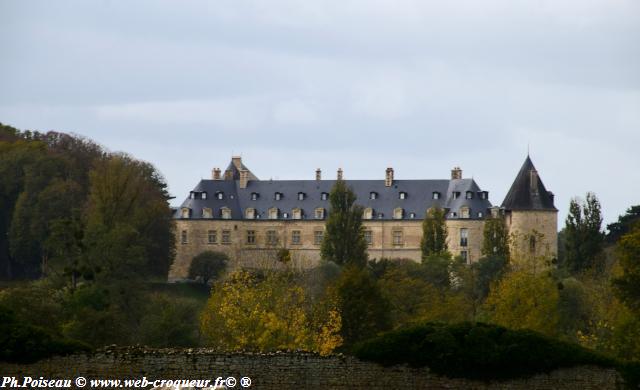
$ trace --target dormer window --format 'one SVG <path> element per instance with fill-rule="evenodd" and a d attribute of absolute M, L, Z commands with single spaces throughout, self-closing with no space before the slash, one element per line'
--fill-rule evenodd
<path fill-rule="evenodd" d="M 377 218 L 379 219 L 383 219 L 384 215 L 383 213 L 378 213 Z"/>
<path fill-rule="evenodd" d="M 255 209 L 256 208 L 249 208 L 245 209 L 245 218 L 248 219 L 255 219 L 256 214 Z"/>
<path fill-rule="evenodd" d="M 450 215 L 451 218 L 457 218 L 457 212 L 451 212 Z"/>
<path fill-rule="evenodd" d="M 432 199 L 436 200 L 440 199 L 441 194 L 439 193 L 441 192 L 433 192 L 432 195 Z"/>
<path fill-rule="evenodd" d="M 460 197 L 461 193 L 458 191 L 454 191 L 452 194 L 453 199 L 457 199 Z"/>
<path fill-rule="evenodd" d="M 193 192 L 190 192 L 189 198 L 191 199 L 195 199 L 196 197 L 195 192 L 191 191 Z"/>
<path fill-rule="evenodd" d="M 204 200 L 208 199 L 207 198 L 207 192 L 202 192 L 201 194 L 201 198 Z"/>
<path fill-rule="evenodd" d="M 203 208 L 202 211 L 202 217 L 205 218 L 213 218 L 213 213 L 211 208 Z"/>
<path fill-rule="evenodd" d="M 298 195 L 298 200 L 301 201 L 305 199 L 306 194 L 303 192 L 299 192 Z"/>
<path fill-rule="evenodd" d="M 294 208 L 292 211 L 292 219 L 302 219 L 302 210 L 299 208 Z"/>
<path fill-rule="evenodd" d="M 372 219 L 373 217 L 373 209 L 371 208 L 365 208 L 363 212 L 363 219 Z"/>
<path fill-rule="evenodd" d="M 373 200 L 377 199 L 378 195 L 378 193 L 374 192 L 370 192 L 369 199 Z"/>
<path fill-rule="evenodd" d="M 286 212 L 284 212 L 282 216 L 283 216 L 284 219 L 287 219 L 289 216 L 290 215 Z"/>
<path fill-rule="evenodd" d="M 403 200 L 406 199 L 407 195 L 407 193 L 405 192 L 400 192 L 399 195 L 399 199 Z"/>
<path fill-rule="evenodd" d="M 487 200 L 488 198 L 488 192 L 486 191 L 479 191 L 478 194 L 480 198 L 480 199 Z"/>
<path fill-rule="evenodd" d="M 224 198 L 224 193 L 221 191 L 219 191 L 215 193 L 216 198 L 219 200 L 223 200 Z"/>
<path fill-rule="evenodd" d="M 314 213 L 315 219 L 324 219 L 325 208 L 316 208 Z"/>
<path fill-rule="evenodd" d="M 483 218 L 484 214 L 483 216 L 483 212 L 478 212 L 477 215 L 478 218 Z"/>
<path fill-rule="evenodd" d="M 467 191 L 466 194 L 466 199 L 473 199 L 473 195 L 475 194 L 471 191 Z"/>
<path fill-rule="evenodd" d="M 268 211 L 268 218 L 271 219 L 278 219 L 279 210 L 276 208 L 270 208 Z"/>
<path fill-rule="evenodd" d="M 190 212 L 191 212 L 190 208 L 184 207 L 181 210 L 181 217 L 184 218 L 190 218 Z"/>
<path fill-rule="evenodd" d="M 321 200 L 328 200 L 329 194 L 325 192 L 322 192 L 321 195 Z"/>
<path fill-rule="evenodd" d="M 414 212 L 412 212 L 409 214 L 409 218 L 411 219 L 415 219 L 416 215 Z"/>
<path fill-rule="evenodd" d="M 393 218 L 396 219 L 402 219 L 404 215 L 404 210 L 401 208 L 396 208 L 394 209 Z"/>
<path fill-rule="evenodd" d="M 252 192 L 251 195 L 251 199 L 252 201 L 256 201 L 258 199 L 259 195 L 258 193 L 254 192 Z"/>
<path fill-rule="evenodd" d="M 469 218 L 470 216 L 470 210 L 468 207 L 464 206 L 460 208 L 460 214 L 461 218 Z"/>
<path fill-rule="evenodd" d="M 222 207 L 221 210 L 221 215 L 222 219 L 231 219 L 231 209 L 230 209 L 226 207 Z"/>
<path fill-rule="evenodd" d="M 274 200 L 278 201 L 282 199 L 282 196 L 283 194 L 279 192 L 276 192 L 274 195 Z"/>

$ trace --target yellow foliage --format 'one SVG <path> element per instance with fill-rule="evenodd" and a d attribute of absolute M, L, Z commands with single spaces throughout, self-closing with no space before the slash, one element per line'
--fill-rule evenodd
<path fill-rule="evenodd" d="M 341 322 L 339 314 L 335 312 L 324 318 L 317 331 L 312 319 L 304 290 L 293 282 L 287 273 L 270 272 L 261 280 L 247 271 L 238 271 L 225 282 L 214 286 L 211 296 L 201 316 L 200 325 L 201 333 L 208 345 L 224 350 L 249 350 L 264 351 L 294 349 L 317 351 L 326 355 L 342 343 L 339 335 Z"/>

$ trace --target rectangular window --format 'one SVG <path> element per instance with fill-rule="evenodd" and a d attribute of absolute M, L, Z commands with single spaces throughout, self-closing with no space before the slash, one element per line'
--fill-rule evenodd
<path fill-rule="evenodd" d="M 254 230 L 247 230 L 246 241 L 247 244 L 255 244 L 256 242 L 256 235 Z"/>
<path fill-rule="evenodd" d="M 401 230 L 395 230 L 392 232 L 393 244 L 395 246 L 401 246 L 404 244 L 403 239 L 403 231 Z"/>
<path fill-rule="evenodd" d="M 371 230 L 365 230 L 364 232 L 364 236 L 365 240 L 370 247 L 373 243 L 373 235 Z"/>
<path fill-rule="evenodd" d="M 463 247 L 467 247 L 468 245 L 468 229 L 466 228 L 461 228 L 460 231 L 460 246 Z"/>
<path fill-rule="evenodd" d="M 188 239 L 187 232 L 186 230 L 182 230 L 181 233 L 181 244 L 186 244 L 188 243 Z"/>
<path fill-rule="evenodd" d="M 292 245 L 300 245 L 301 243 L 301 231 L 297 230 L 293 230 L 295 231 L 292 231 L 291 241 Z"/>
<path fill-rule="evenodd" d="M 231 231 L 229 230 L 222 230 L 222 244 L 230 244 L 231 242 Z"/>
<path fill-rule="evenodd" d="M 278 241 L 277 232 L 274 230 L 269 230 L 268 232 L 267 230 L 266 242 L 267 240 L 267 245 L 271 245 L 272 246 L 277 245 Z"/>
<path fill-rule="evenodd" d="M 460 255 L 465 264 L 469 264 L 468 253 L 468 251 L 464 250 L 460 252 Z"/>
<path fill-rule="evenodd" d="M 321 245 L 322 241 L 323 241 L 324 231 L 318 230 L 316 231 L 314 231 L 314 244 L 317 245 Z"/>
<path fill-rule="evenodd" d="M 209 230 L 208 233 L 208 244 L 217 244 L 217 230 Z"/>

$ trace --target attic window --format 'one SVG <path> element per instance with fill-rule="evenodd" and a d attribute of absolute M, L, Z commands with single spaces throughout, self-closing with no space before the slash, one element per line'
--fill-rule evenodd
<path fill-rule="evenodd" d="M 488 192 L 486 191 L 479 191 L 478 194 L 480 198 L 481 199 L 485 200 L 488 199 Z"/>
<path fill-rule="evenodd" d="M 222 219 L 231 219 L 231 209 L 230 209 L 226 207 L 222 207 L 221 210 L 221 215 Z"/>
<path fill-rule="evenodd" d="M 289 216 L 290 215 L 286 212 L 284 213 L 282 214 L 284 215 L 282 215 L 284 219 L 288 218 Z"/>
<path fill-rule="evenodd" d="M 248 219 L 254 219 L 255 217 L 255 209 L 253 208 L 249 208 L 245 209 L 245 218 Z"/>
<path fill-rule="evenodd" d="M 281 200 L 282 196 L 282 193 L 278 192 L 277 191 L 274 195 L 274 199 L 278 201 Z"/>
<path fill-rule="evenodd" d="M 377 199 L 378 195 L 376 192 L 370 192 L 370 194 L 369 199 L 373 200 Z"/>
<path fill-rule="evenodd" d="M 371 208 L 366 208 L 363 213 L 363 219 L 372 219 L 373 217 L 373 209 Z"/>
<path fill-rule="evenodd" d="M 394 209 L 393 218 L 396 219 L 402 219 L 404 215 L 404 210 L 401 208 L 396 208 Z"/>
<path fill-rule="evenodd" d="M 181 209 L 181 214 L 182 218 L 189 218 L 190 216 L 190 209 L 185 207 Z"/>
<path fill-rule="evenodd" d="M 278 219 L 278 215 L 279 213 L 277 208 L 270 208 L 268 211 L 268 218 L 271 219 Z"/>
<path fill-rule="evenodd" d="M 327 200 L 328 198 L 328 193 L 324 192 L 322 192 L 321 195 L 321 200 Z"/>
<path fill-rule="evenodd" d="M 383 219 L 384 215 L 383 213 L 378 213 L 377 218 L 379 219 Z"/>
<path fill-rule="evenodd" d="M 439 199 L 440 199 L 440 193 L 438 192 L 433 192 L 432 195 L 432 199 L 436 200 Z"/>
<path fill-rule="evenodd" d="M 301 219 L 302 217 L 302 210 L 299 208 L 294 208 L 292 211 L 292 218 L 295 219 Z"/>
<path fill-rule="evenodd" d="M 450 215 L 451 218 L 455 218 L 457 217 L 457 213 L 455 212 L 451 212 Z"/>
<path fill-rule="evenodd" d="M 412 212 L 409 214 L 409 218 L 411 219 L 415 219 L 416 215 L 414 212 Z"/>
<path fill-rule="evenodd" d="M 211 208 L 203 208 L 202 211 L 202 217 L 205 218 L 213 218 L 213 214 Z"/>
<path fill-rule="evenodd" d="M 190 192 L 189 198 L 191 199 L 195 199 L 195 194 L 192 190 L 192 192 Z"/>
<path fill-rule="evenodd" d="M 467 191 L 466 194 L 466 199 L 473 199 L 473 192 L 471 191 Z"/>
<path fill-rule="evenodd" d="M 298 195 L 298 200 L 302 201 L 303 200 L 305 199 L 306 194 L 303 192 L 299 192 Z"/>
<path fill-rule="evenodd" d="M 219 191 L 215 193 L 216 198 L 219 200 L 225 199 L 224 198 L 224 193 L 220 191 Z"/>
<path fill-rule="evenodd" d="M 461 193 L 459 191 L 455 191 L 452 193 L 453 199 L 458 199 L 460 197 Z"/>
<path fill-rule="evenodd" d="M 478 218 L 483 218 L 483 212 L 478 212 L 477 215 Z"/>
<path fill-rule="evenodd" d="M 204 201 L 205 200 L 207 199 L 207 192 L 202 192 L 201 197 Z"/>
<path fill-rule="evenodd" d="M 461 218 L 469 218 L 470 216 L 470 209 L 467 207 L 465 206 L 460 208 L 460 212 Z"/>
<path fill-rule="evenodd" d="M 259 195 L 258 193 L 254 192 L 252 192 L 251 195 L 251 199 L 252 201 L 256 201 L 258 199 Z"/>
<path fill-rule="evenodd" d="M 315 211 L 315 219 L 324 219 L 324 212 L 325 212 L 324 208 L 316 208 Z"/>
<path fill-rule="evenodd" d="M 405 192 L 400 192 L 399 195 L 399 199 L 403 199 L 402 200 L 406 199 L 407 195 L 407 193 Z"/>

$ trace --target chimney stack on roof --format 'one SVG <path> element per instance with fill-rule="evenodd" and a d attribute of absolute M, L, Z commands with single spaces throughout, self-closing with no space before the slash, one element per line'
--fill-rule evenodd
<path fill-rule="evenodd" d="M 318 181 L 322 180 L 321 179 L 321 169 L 319 168 L 317 168 L 315 172 L 315 179 Z"/>
<path fill-rule="evenodd" d="M 387 187 L 391 187 L 393 183 L 394 177 L 394 172 L 393 168 L 389 167 L 386 169 L 385 178 L 385 186 Z"/>
<path fill-rule="evenodd" d="M 212 179 L 215 180 L 221 180 L 221 172 L 220 168 L 213 168 L 212 173 Z"/>
<path fill-rule="evenodd" d="M 249 180 L 249 171 L 246 169 L 240 169 L 239 172 L 239 185 L 241 189 L 242 189 L 246 188 Z"/>
<path fill-rule="evenodd" d="M 338 168 L 337 175 L 337 180 L 343 180 L 343 172 L 342 168 Z"/>
<path fill-rule="evenodd" d="M 242 168 L 242 163 L 241 156 L 232 156 L 232 164 L 239 170 L 243 169 Z"/>
<path fill-rule="evenodd" d="M 451 179 L 453 180 L 458 179 L 462 179 L 462 171 L 460 167 L 456 166 L 451 171 Z"/>

